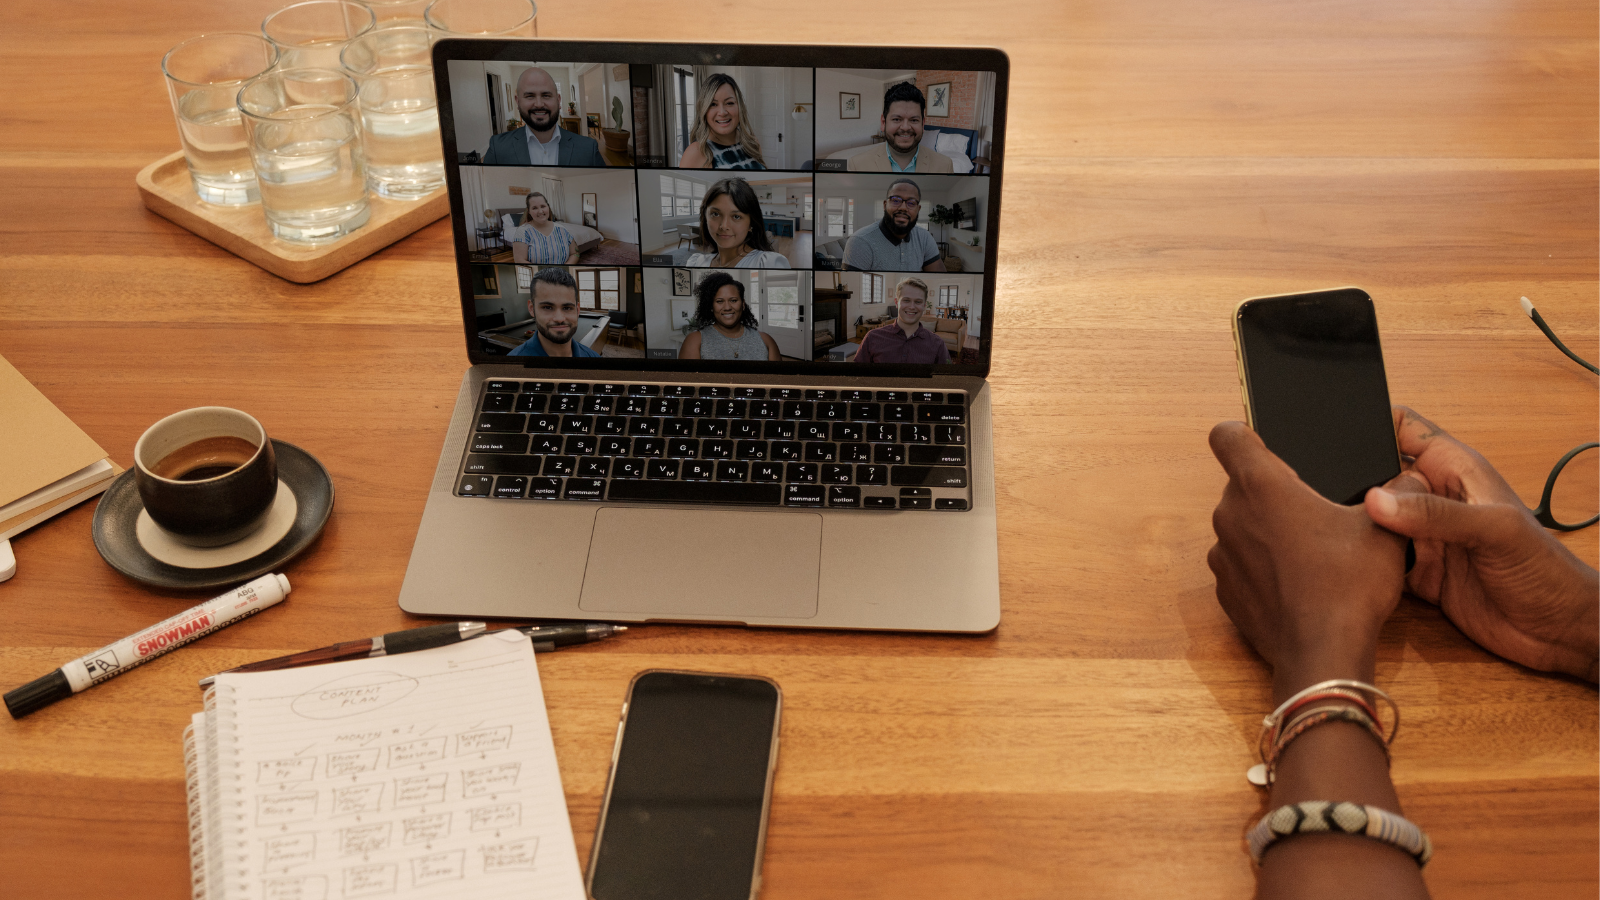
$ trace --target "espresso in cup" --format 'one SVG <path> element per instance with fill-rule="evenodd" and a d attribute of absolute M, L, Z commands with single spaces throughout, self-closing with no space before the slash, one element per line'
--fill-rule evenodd
<path fill-rule="evenodd" d="M 175 413 L 152 425 L 137 442 L 134 454 L 136 484 L 147 513 L 155 524 L 182 543 L 203 547 L 226 545 L 249 535 L 263 525 L 277 492 L 277 467 L 272 445 L 260 423 L 244 412 L 222 407 L 202 407 Z"/>

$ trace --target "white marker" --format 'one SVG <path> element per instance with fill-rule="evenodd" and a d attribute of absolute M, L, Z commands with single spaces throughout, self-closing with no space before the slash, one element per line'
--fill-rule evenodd
<path fill-rule="evenodd" d="M 12 718 L 18 719 L 38 709 L 123 673 L 169 651 L 202 637 L 283 600 L 290 593 L 290 583 L 282 574 L 267 574 L 225 595 L 208 601 L 92 653 L 69 662 L 53 672 L 4 694 L 4 702 Z"/>

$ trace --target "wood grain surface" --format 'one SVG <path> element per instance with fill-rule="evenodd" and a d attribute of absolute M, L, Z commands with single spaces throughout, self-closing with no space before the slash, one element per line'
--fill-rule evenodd
<path fill-rule="evenodd" d="M 1011 54 L 1013 81 L 993 376 L 1003 616 L 999 630 L 981 638 L 657 627 L 539 660 L 580 857 L 587 859 L 622 692 L 634 671 L 655 666 L 763 673 L 783 684 L 787 707 L 766 858 L 765 897 L 1242 897 L 1254 888 L 1243 836 L 1264 802 L 1243 778 L 1269 694 L 1265 670 L 1218 608 L 1204 557 L 1223 476 L 1205 448 L 1210 425 L 1242 414 L 1227 320 L 1235 302 L 1251 295 L 1355 283 L 1377 298 L 1393 394 L 1481 449 L 1531 503 L 1556 457 L 1599 431 L 1595 379 L 1560 356 L 1516 308 L 1526 294 L 1579 354 L 1600 356 L 1597 8 L 1584 0 L 1101 0 L 921 3 L 909 21 L 903 7 L 841 2 L 545 3 L 539 17 L 543 36 L 682 40 L 717 40 L 996 45 Z M 196 678 L 249 661 L 419 624 L 394 603 L 465 361 L 448 224 L 442 220 L 320 283 L 300 286 L 274 277 L 142 208 L 133 175 L 177 146 L 157 62 L 170 45 L 205 30 L 252 30 L 275 2 L 83 0 L 74 4 L 11 4 L 0 50 L 0 352 L 125 466 L 140 431 L 165 413 L 200 404 L 236 405 L 325 462 L 339 495 L 320 543 L 287 570 L 297 589 L 288 603 L 22 721 L 0 721 L 0 890 L 11 898 L 182 897 L 189 891 L 181 731 L 200 701 Z M 1592 899 L 1600 889 L 1600 752 L 1594 687 L 1516 668 L 1475 647 L 1426 603 L 1407 598 L 1383 633 L 1378 676 L 1405 709 L 1393 770 L 1406 809 L 1438 847 L 1426 876 L 1436 897 Z M 20 574 L 0 589 L 0 687 L 9 688 L 197 602 L 196 595 L 149 590 L 118 577 L 93 551 L 88 503 L 14 540 Z M 1600 494 L 1593 453 L 1571 475 L 1581 498 Z M 1591 565 L 1600 551 L 1592 528 L 1563 540 Z"/>

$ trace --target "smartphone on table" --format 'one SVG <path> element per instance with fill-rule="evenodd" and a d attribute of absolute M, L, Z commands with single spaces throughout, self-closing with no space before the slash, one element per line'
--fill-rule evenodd
<path fill-rule="evenodd" d="M 596 900 L 750 900 L 759 890 L 763 846 L 778 746 L 782 694 L 775 681 L 760 677 L 649 669 L 634 676 L 624 703 L 612 765 L 588 869 L 588 892 Z"/>
<path fill-rule="evenodd" d="M 1305 293 L 1250 298 L 1237 305 L 1233 323 L 1237 359 L 1248 424 L 1259 434 L 1265 445 L 1323 497 L 1346 506 L 1361 503 L 1368 489 L 1383 485 L 1402 471 L 1373 301 L 1363 290 L 1349 287 Z"/>

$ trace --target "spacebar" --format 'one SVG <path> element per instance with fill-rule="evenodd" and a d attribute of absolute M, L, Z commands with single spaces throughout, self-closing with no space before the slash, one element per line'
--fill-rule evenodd
<path fill-rule="evenodd" d="M 781 486 L 776 484 L 764 483 L 652 481 L 648 480 L 618 480 L 611 482 L 608 499 L 614 501 L 706 503 L 779 505 L 781 501 Z"/>

